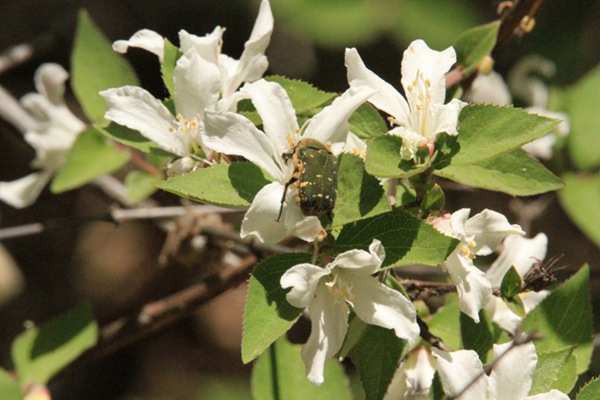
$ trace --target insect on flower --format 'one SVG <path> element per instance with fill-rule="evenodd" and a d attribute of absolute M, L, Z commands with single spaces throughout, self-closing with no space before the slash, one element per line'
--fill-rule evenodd
<path fill-rule="evenodd" d="M 281 202 L 281 206 L 277 220 L 281 217 L 288 187 L 293 184 L 297 191 L 297 200 L 304 216 L 320 216 L 330 213 L 334 207 L 337 195 L 337 185 L 338 159 L 326 145 L 315 139 L 309 138 L 301 138 L 291 152 L 283 155 L 286 160 L 291 158 L 294 168 L 291 178 L 285 185 Z"/>

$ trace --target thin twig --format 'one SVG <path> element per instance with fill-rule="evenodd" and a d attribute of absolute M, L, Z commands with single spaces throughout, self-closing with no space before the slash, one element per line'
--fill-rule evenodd
<path fill-rule="evenodd" d="M 451 350 L 443 343 L 442 339 L 432 334 L 429 329 L 427 324 L 417 315 L 417 322 L 420 329 L 420 336 L 424 341 L 428 343 L 432 346 L 437 348 L 443 351 L 450 352 Z"/>

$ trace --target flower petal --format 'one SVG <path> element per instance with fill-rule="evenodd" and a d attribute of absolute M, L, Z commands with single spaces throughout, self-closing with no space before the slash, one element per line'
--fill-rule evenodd
<path fill-rule="evenodd" d="M 206 146 L 216 151 L 226 154 L 242 156 L 261 167 L 281 184 L 285 182 L 288 176 L 288 168 L 284 165 L 280 152 L 266 134 L 256 128 L 253 123 L 241 115 L 231 112 L 220 113 L 209 111 L 205 111 L 205 130 L 202 140 Z M 279 199 L 283 197 L 283 189 L 280 190 Z"/>
<path fill-rule="evenodd" d="M 525 238 L 519 235 L 508 235 L 504 241 L 504 248 L 501 254 L 494 262 L 486 272 L 486 276 L 494 287 L 499 287 L 506 272 L 513 266 L 516 268 L 518 273 L 522 277 L 527 273 L 534 263 L 545 258 L 547 250 L 548 239 L 545 234 L 540 233 L 532 239 Z"/>
<path fill-rule="evenodd" d="M 474 236 L 476 241 L 476 246 L 472 251 L 477 255 L 486 255 L 491 254 L 494 250 L 507 235 L 512 234 L 524 235 L 525 233 L 518 224 L 510 225 L 505 216 L 497 212 L 486 209 L 465 222 L 465 231 L 467 236 Z"/>
<path fill-rule="evenodd" d="M 389 329 L 394 329 L 396 336 L 408 340 L 408 346 L 411 347 L 415 344 L 419 337 L 420 330 L 416 322 L 416 311 L 413 303 L 397 291 L 390 288 L 378 282 L 375 277 L 361 277 L 361 279 L 352 279 L 353 309 L 358 317 L 366 323 Z"/>
<path fill-rule="evenodd" d="M 335 302 L 327 294 L 327 289 L 323 283 L 320 283 L 317 288 L 315 296 L 307 310 L 311 320 L 311 333 L 309 338 L 303 347 L 301 354 L 305 364 L 308 380 L 312 383 L 319 386 L 324 382 L 323 374 L 325 363 L 335 355 L 341 347 L 348 328 L 347 319 L 348 312 L 345 302 Z"/>
<path fill-rule="evenodd" d="M 37 91 L 45 96 L 49 101 L 55 105 L 60 105 L 64 104 L 64 99 L 65 83 L 69 77 L 68 73 L 61 65 L 53 63 L 44 63 L 35 71 L 34 80 Z"/>
<path fill-rule="evenodd" d="M 451 136 L 456 136 L 458 133 L 457 128 L 459 116 L 462 109 L 467 103 L 461 101 L 457 99 L 454 99 L 447 104 L 431 104 L 430 109 L 431 112 L 427 114 L 428 121 L 427 128 L 427 132 L 423 132 L 430 142 L 434 141 L 438 134 L 444 132 Z"/>
<path fill-rule="evenodd" d="M 190 135 L 179 134 L 177 130 L 177 122 L 174 117 L 165 106 L 148 92 L 142 88 L 130 86 L 125 86 L 120 88 L 106 90 L 99 93 L 105 98 L 107 109 L 105 118 L 132 129 L 137 130 L 145 137 L 155 142 L 162 148 L 172 153 L 183 157 L 189 155 L 192 149 L 193 139 Z"/>
<path fill-rule="evenodd" d="M 409 106 L 405 99 L 394 87 L 371 71 L 366 67 L 359 54 L 355 48 L 346 49 L 345 56 L 345 64 L 347 68 L 347 76 L 349 84 L 351 88 L 365 86 L 376 90 L 376 94 L 369 98 L 369 102 L 379 109 L 392 116 L 406 126 L 411 126 L 411 120 Z"/>
<path fill-rule="evenodd" d="M 512 98 L 508 86 L 500 74 L 492 70 L 489 74 L 478 74 L 472 83 L 470 88 L 463 97 L 467 102 L 474 103 L 482 103 L 500 105 L 508 105 L 512 104 Z"/>
<path fill-rule="evenodd" d="M 533 343 L 529 342 L 516 346 L 511 342 L 499 345 L 494 345 L 494 353 L 496 361 L 489 378 L 489 387 L 490 397 L 497 400 L 508 400 L 521 399 L 527 396 L 531 388 L 533 376 L 536 366 L 538 358 Z"/>
<path fill-rule="evenodd" d="M 454 397 L 461 394 L 460 400 L 480 400 L 488 398 L 487 395 L 488 379 L 484 372 L 483 366 L 476 352 L 472 350 L 463 350 L 451 352 L 445 352 L 433 347 L 432 352 L 437 360 L 437 369 L 442 381 L 445 394 L 449 397 Z M 469 384 L 470 386 L 463 394 L 463 389 L 467 387 Z"/>
<path fill-rule="evenodd" d="M 158 56 L 160 61 L 162 62 L 164 51 L 164 38 L 159 34 L 151 30 L 146 29 L 142 29 L 133 34 L 129 40 L 119 40 L 114 42 L 112 46 L 113 50 L 119 53 L 126 53 L 129 47 L 134 47 L 143 49 L 152 53 Z"/>
<path fill-rule="evenodd" d="M 369 252 L 355 249 L 347 251 L 338 255 L 333 262 L 328 265 L 330 269 L 338 268 L 346 270 L 355 275 L 366 276 L 370 276 L 378 271 L 385 257 L 385 251 L 379 240 L 374 239 L 369 248 Z"/>
<path fill-rule="evenodd" d="M 35 202 L 46 185 L 50 180 L 54 171 L 52 170 L 46 170 L 34 173 L 10 182 L 0 182 L 0 200 L 10 205 L 15 208 L 23 208 L 29 206 Z"/>
<path fill-rule="evenodd" d="M 277 221 L 281 205 L 281 201 L 284 188 L 284 184 L 277 182 L 272 182 L 261 189 L 256 195 L 242 222 L 240 234 L 242 238 L 251 235 L 255 236 L 264 243 L 276 243 L 283 239 L 287 234 L 288 230 L 285 224 Z"/>
<path fill-rule="evenodd" d="M 218 66 L 203 59 L 193 50 L 180 57 L 176 64 L 173 77 L 174 83 L 174 94 L 175 108 L 178 113 L 182 114 L 184 118 L 202 120 L 204 109 L 214 109 L 220 94 L 220 72 Z"/>
<path fill-rule="evenodd" d="M 322 277 L 331 274 L 330 270 L 311 264 L 306 263 L 293 266 L 282 275 L 280 282 L 282 288 L 293 288 L 286 295 L 287 301 L 295 307 L 302 308 L 307 307 L 314 298 L 317 285 Z"/>
<path fill-rule="evenodd" d="M 307 137 L 316 139 L 322 142 L 331 144 L 335 154 L 340 154 L 346 142 L 349 131 L 348 124 L 348 119 L 354 111 L 376 92 L 374 90 L 366 87 L 361 87 L 347 89 L 343 94 L 335 99 L 333 103 L 322 110 L 311 119 L 302 137 Z"/>
<path fill-rule="evenodd" d="M 218 26 L 211 33 L 201 37 L 191 34 L 184 30 L 179 31 L 180 48 L 183 53 L 186 53 L 192 49 L 196 51 L 201 58 L 213 64 L 218 65 L 218 56 L 220 52 L 220 46 L 224 29 Z"/>

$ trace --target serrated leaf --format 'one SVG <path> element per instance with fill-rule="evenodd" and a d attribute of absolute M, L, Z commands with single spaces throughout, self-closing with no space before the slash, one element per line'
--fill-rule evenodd
<path fill-rule="evenodd" d="M 578 169 L 591 169 L 600 165 L 600 152 L 597 147 L 590 144 L 597 143 L 598 133 L 600 130 L 600 115 L 596 105 L 600 103 L 600 67 L 597 67 L 589 72 L 574 85 L 566 91 L 565 104 L 567 113 L 569 117 L 570 127 L 570 134 L 568 138 L 568 146 L 570 154 L 570 158 Z"/>
<path fill-rule="evenodd" d="M 462 346 L 464 349 L 473 350 L 478 354 L 479 358 L 484 364 L 488 362 L 491 350 L 493 349 L 494 339 L 494 330 L 490 319 L 484 309 L 479 312 L 480 319 L 480 323 L 475 323 L 472 318 L 463 313 L 460 313 L 460 327 Z"/>
<path fill-rule="evenodd" d="M 522 322 L 521 329 L 526 332 L 535 332 L 544 338 L 534 341 L 538 353 L 550 352 L 562 349 L 566 347 L 575 347 L 574 354 L 577 359 L 577 373 L 581 374 L 587 370 L 593 349 L 592 342 L 592 316 L 589 292 L 589 268 L 586 264 L 576 274 L 554 291 L 534 309 L 526 317 Z"/>
<path fill-rule="evenodd" d="M 474 72 L 480 62 L 485 56 L 490 54 L 495 44 L 500 23 L 499 20 L 491 23 L 476 27 L 462 33 L 455 41 L 453 45 L 457 55 L 457 63 L 464 66 L 463 75 L 467 76 Z"/>
<path fill-rule="evenodd" d="M 381 399 L 385 394 L 401 358 L 406 350 L 406 341 L 397 337 L 392 329 L 386 329 L 372 325 L 368 325 L 361 338 L 352 349 L 350 356 L 359 373 L 364 391 L 367 399 Z"/>
<path fill-rule="evenodd" d="M 157 190 L 155 183 L 161 180 L 161 178 L 140 170 L 133 170 L 128 173 L 125 179 L 125 184 L 127 191 L 127 197 L 131 203 L 136 203 L 149 197 Z"/>
<path fill-rule="evenodd" d="M 562 190 L 558 192 L 560 203 L 573 222 L 600 248 L 600 209 L 598 206 L 600 203 L 600 172 L 594 175 L 584 175 L 566 174 L 562 176 L 566 186 Z"/>
<path fill-rule="evenodd" d="M 175 177 L 155 183 L 161 189 L 189 199 L 220 206 L 243 209 L 248 208 L 256 195 L 263 187 L 271 182 L 271 178 L 257 166 L 251 163 L 241 162 L 228 165 L 217 165 L 212 167 L 200 169 L 187 174 Z"/>
<path fill-rule="evenodd" d="M 179 58 L 183 53 L 174 45 L 166 38 L 164 40 L 164 52 L 163 59 L 160 66 L 163 80 L 165 86 L 168 90 L 172 98 L 175 92 L 173 76 L 175 67 L 177 62 Z"/>
<path fill-rule="evenodd" d="M 282 275 L 292 266 L 303 263 L 310 262 L 311 255 L 303 253 L 274 255 L 258 264 L 249 281 L 248 290 L 245 307 L 243 327 L 242 346 L 242 362 L 248 363 L 257 357 L 290 328 L 301 314 L 303 310 L 292 306 L 286 301 L 286 293 L 290 290 L 281 288 L 280 280 Z"/>
<path fill-rule="evenodd" d="M 381 241 L 386 251 L 386 256 L 382 266 L 386 267 L 418 264 L 435 266 L 444 261 L 458 245 L 458 240 L 444 235 L 425 222 L 417 219 L 404 212 L 394 211 L 345 225 L 336 240 L 336 246 L 340 252 L 355 249 L 367 249 L 374 237 Z"/>
<path fill-rule="evenodd" d="M 569 393 L 577 380 L 576 365 L 575 357 L 572 356 L 573 348 L 567 347 L 556 351 L 542 353 L 538 354 L 538 360 L 534 374 L 533 379 L 532 387 L 530 391 L 530 395 L 545 393 L 553 389 L 559 390 L 565 393 Z"/>
<path fill-rule="evenodd" d="M 83 304 L 75 309 L 38 327 L 28 329 L 14 340 L 12 347 L 12 357 L 20 382 L 22 386 L 32 383 L 46 384 L 49 379 L 74 360 L 86 350 L 96 344 L 98 332 L 97 324 L 93 319 L 89 305 Z"/>
<path fill-rule="evenodd" d="M 400 157 L 400 149 L 402 145 L 402 138 L 394 135 L 383 135 L 368 142 L 367 153 L 365 164 L 367 172 L 375 176 L 383 178 L 405 178 L 413 176 L 424 171 L 431 166 L 427 163 L 417 167 L 412 160 L 405 160 Z"/>
<path fill-rule="evenodd" d="M 349 123 L 349 130 L 361 139 L 369 139 L 383 134 L 387 132 L 388 128 L 384 120 L 376 109 L 368 103 L 365 103 L 358 108 L 350 117 L 348 121 Z"/>
<path fill-rule="evenodd" d="M 139 132 L 117 124 L 112 121 L 107 127 L 94 126 L 98 131 L 109 138 L 117 142 L 139 150 L 145 153 L 151 154 L 156 156 L 173 158 L 175 156 L 159 147 L 158 145 L 145 137 Z"/>
<path fill-rule="evenodd" d="M 600 396 L 600 378 L 596 377 L 596 378 L 589 382 L 581 389 L 577 395 L 576 400 L 597 400 Z"/>
<path fill-rule="evenodd" d="M 278 83 L 285 89 L 289 97 L 296 112 L 296 115 L 298 115 L 310 112 L 322 107 L 336 97 L 336 94 L 322 91 L 316 88 L 312 85 L 304 81 L 291 79 L 281 76 L 267 76 L 265 80 Z"/>
<path fill-rule="evenodd" d="M 86 10 L 80 10 L 71 59 L 71 69 L 72 77 L 71 84 L 74 92 L 88 118 L 93 121 L 98 121 L 102 119 L 106 110 L 105 101 L 99 94 L 100 91 L 126 85 L 139 85 L 138 78 L 126 59 L 112 50 L 111 43 L 93 22 Z"/>
<path fill-rule="evenodd" d="M 0 397 L 4 400 L 23 400 L 24 396 L 21 390 L 18 382 L 4 369 L 0 369 Z"/>
<path fill-rule="evenodd" d="M 126 164 L 130 158 L 129 153 L 115 148 L 113 144 L 109 143 L 104 136 L 93 127 L 89 127 L 79 135 L 71 149 L 63 166 L 52 181 L 50 188 L 53 193 L 59 193 L 79 187 L 90 182 L 99 176 L 110 173 L 117 170 Z"/>
<path fill-rule="evenodd" d="M 322 400 L 338 399 L 343 400 L 352 400 L 352 395 L 342 365 L 336 360 L 327 361 L 324 371 L 324 383 L 320 386 L 313 385 L 307 380 L 304 364 L 301 357 L 301 346 L 290 344 L 283 336 L 269 348 L 254 366 L 252 377 L 252 390 L 253 398 L 257 400 L 303 400 L 307 399 Z"/>
<path fill-rule="evenodd" d="M 388 202 L 386 193 L 384 189 L 376 178 L 366 173 L 363 162 L 359 157 L 352 154 L 342 154 L 339 159 L 338 180 L 338 193 L 334 210 L 333 227 L 339 226 L 386 212 L 390 212 L 391 208 Z"/>
<path fill-rule="evenodd" d="M 501 283 L 501 293 L 503 297 L 509 298 L 515 296 L 520 293 L 522 285 L 521 278 L 518 272 L 514 266 L 511 267 L 504 276 Z"/>
<path fill-rule="evenodd" d="M 521 149 L 517 149 L 494 158 L 469 165 L 451 165 L 445 168 L 434 171 L 435 175 L 474 187 L 501 192 L 516 196 L 528 196 L 547 192 L 559 189 L 564 186 L 561 180 Z"/>
<path fill-rule="evenodd" d="M 560 121 L 528 113 L 524 110 L 510 107 L 480 104 L 466 106 L 462 109 L 459 118 L 457 142 L 460 146 L 460 151 L 451 159 L 450 166 L 470 165 L 491 159 L 520 147 L 525 144 L 542 136 L 553 129 Z"/>

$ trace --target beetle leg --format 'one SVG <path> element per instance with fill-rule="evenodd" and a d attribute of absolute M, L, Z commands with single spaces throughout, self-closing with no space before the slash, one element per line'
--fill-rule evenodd
<path fill-rule="evenodd" d="M 277 219 L 276 218 L 276 222 L 279 222 L 282 214 L 283 208 L 285 201 L 288 187 L 296 181 L 296 179 L 297 178 L 293 177 L 285 184 L 283 193 L 281 201 L 281 204 Z"/>

